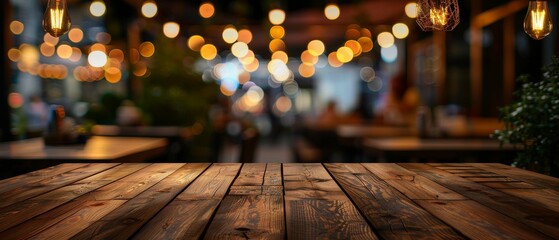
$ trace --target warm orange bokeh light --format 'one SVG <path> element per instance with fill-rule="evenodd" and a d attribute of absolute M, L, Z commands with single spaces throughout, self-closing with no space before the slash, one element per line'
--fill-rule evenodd
<path fill-rule="evenodd" d="M 22 22 L 15 20 L 9 24 L 10 31 L 14 34 L 17 35 L 21 34 L 24 30 L 24 24 Z"/>
<path fill-rule="evenodd" d="M 358 41 L 361 46 L 363 52 L 369 52 L 373 49 L 374 45 L 372 39 L 368 37 L 362 37 L 358 39 Z"/>
<path fill-rule="evenodd" d="M 43 56 L 50 57 L 54 55 L 55 51 L 56 50 L 54 46 L 47 43 L 42 43 L 40 46 L 40 51 Z"/>
<path fill-rule="evenodd" d="M 68 37 L 72 42 L 76 43 L 80 42 L 83 38 L 83 31 L 81 29 L 77 28 L 72 28 L 68 33 Z"/>
<path fill-rule="evenodd" d="M 348 47 L 352 50 L 353 54 L 354 58 L 355 57 L 359 56 L 362 52 L 362 48 L 359 42 L 354 40 L 349 40 L 345 42 L 344 46 Z"/>
<path fill-rule="evenodd" d="M 306 50 L 302 52 L 301 56 L 301 60 L 302 62 L 307 64 L 312 65 L 316 64 L 318 61 L 318 57 L 311 54 L 309 50 Z"/>
<path fill-rule="evenodd" d="M 338 60 L 337 56 L 337 52 L 331 52 L 328 56 L 328 61 L 329 65 L 335 68 L 340 67 L 344 64 Z"/>
<path fill-rule="evenodd" d="M 67 59 L 71 57 L 72 53 L 72 47 L 66 44 L 61 44 L 57 49 L 56 51 L 58 56 L 63 59 Z"/>
<path fill-rule="evenodd" d="M 249 44 L 252 40 L 253 36 L 251 31 L 248 29 L 242 29 L 238 31 L 238 37 L 237 41 L 247 43 L 245 44 Z"/>
<path fill-rule="evenodd" d="M 119 68 L 113 67 L 109 67 L 105 72 L 105 78 L 108 82 L 112 83 L 116 83 L 120 81 L 122 76 L 122 74 Z"/>
<path fill-rule="evenodd" d="M 319 40 L 312 40 L 312 41 L 308 43 L 307 47 L 310 54 L 314 56 L 318 56 L 325 52 L 325 46 L 323 42 Z"/>
<path fill-rule="evenodd" d="M 109 52 L 109 57 L 118 60 L 121 64 L 124 60 L 124 52 L 122 50 L 118 49 L 114 49 Z"/>
<path fill-rule="evenodd" d="M 91 52 L 93 51 L 97 51 L 106 52 L 106 48 L 103 44 L 97 43 L 95 44 L 94 44 L 90 47 L 89 51 Z"/>
<path fill-rule="evenodd" d="M 286 64 L 287 64 L 288 60 L 288 54 L 283 51 L 277 51 L 273 53 L 271 57 L 272 61 L 273 59 L 277 59 L 280 60 Z"/>
<path fill-rule="evenodd" d="M 302 63 L 301 65 L 300 63 L 298 70 L 300 75 L 305 78 L 309 78 L 313 76 L 315 72 L 315 69 L 313 65 L 305 64 L 307 63 Z"/>
<path fill-rule="evenodd" d="M 285 43 L 280 39 L 273 39 L 269 44 L 269 50 L 272 52 L 280 51 L 284 51 L 285 49 Z"/>
<path fill-rule="evenodd" d="M 283 23 L 285 20 L 286 16 L 285 12 L 281 9 L 274 9 L 270 11 L 268 15 L 269 19 L 270 22 L 275 25 L 279 25 Z"/>
<path fill-rule="evenodd" d="M 139 51 L 141 55 L 142 56 L 148 58 L 152 56 L 155 52 L 155 47 L 153 43 L 149 42 L 143 42 L 139 47 Z"/>
<path fill-rule="evenodd" d="M 270 35 L 272 38 L 279 39 L 283 38 L 285 34 L 285 29 L 281 26 L 272 26 L 270 30 Z"/>
<path fill-rule="evenodd" d="M 217 49 L 214 45 L 210 44 L 206 44 L 201 47 L 200 53 L 202 57 L 203 58 L 207 60 L 211 60 L 215 58 L 217 55 Z"/>
<path fill-rule="evenodd" d="M 194 51 L 199 52 L 201 48 L 205 43 L 205 40 L 202 36 L 198 35 L 192 35 L 188 40 L 187 44 L 190 49 Z"/>
<path fill-rule="evenodd" d="M 199 13 L 201 17 L 205 18 L 209 18 L 213 16 L 215 12 L 215 9 L 212 3 L 207 2 L 202 4 L 201 4 L 199 8 Z"/>

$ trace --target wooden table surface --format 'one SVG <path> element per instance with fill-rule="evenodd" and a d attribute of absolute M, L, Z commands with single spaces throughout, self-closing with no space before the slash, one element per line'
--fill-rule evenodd
<path fill-rule="evenodd" d="M 148 164 L 144 163 L 97 163 L 93 164 L 63 164 L 0 181 L 0 235 L 2 239 L 178 239 L 226 239 L 230 238 L 289 239 L 543 239 L 559 238 L 559 179 L 499 164 L 422 164 L 418 163 L 316 164 L 299 164 L 177 163 Z"/>
<path fill-rule="evenodd" d="M 163 138 L 116 137 L 111 137 L 93 136 L 84 144 L 53 146 L 45 146 L 44 142 L 42 138 L 37 138 L 11 142 L 0 143 L 0 161 L 5 160 L 36 161 L 75 162 L 142 162 L 149 158 L 164 153 L 167 145 L 167 140 Z"/>

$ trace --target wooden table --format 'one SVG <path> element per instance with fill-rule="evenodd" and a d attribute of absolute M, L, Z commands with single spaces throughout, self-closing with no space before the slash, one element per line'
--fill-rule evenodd
<path fill-rule="evenodd" d="M 411 163 L 401 164 L 379 163 L 354 164 L 255 164 L 161 163 L 157 164 L 135 163 L 98 163 L 94 164 L 64 164 L 0 181 L 0 236 L 4 239 L 128 239 L 198 239 L 256 238 L 263 239 L 541 239 L 559 238 L 559 179 L 499 164 L 429 164 Z"/>
<path fill-rule="evenodd" d="M 369 138 L 363 141 L 363 145 L 365 150 L 368 155 L 391 162 L 402 161 L 406 161 L 412 158 L 422 160 L 442 160 L 461 161 L 471 159 L 505 162 L 511 162 L 517 150 L 510 144 L 501 145 L 499 141 L 491 139 L 435 139 L 411 137 L 402 137 L 400 138 Z M 494 159 L 496 157 L 501 159 Z"/>

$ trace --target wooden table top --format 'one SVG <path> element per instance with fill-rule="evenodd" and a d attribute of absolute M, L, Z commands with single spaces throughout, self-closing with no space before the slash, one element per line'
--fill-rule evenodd
<path fill-rule="evenodd" d="M 0 236 L 4 239 L 179 239 L 225 239 L 229 238 L 290 239 L 543 239 L 559 238 L 559 179 L 499 164 L 423 164 L 419 163 L 315 164 L 304 164 L 174 163 L 149 164 L 145 163 L 97 163 L 93 164 L 63 164 L 0 181 Z"/>
<path fill-rule="evenodd" d="M 350 139 L 359 138 L 365 138 L 369 137 L 373 138 L 386 137 L 399 137 L 408 136 L 412 135 L 412 131 L 408 127 L 400 126 L 378 126 L 359 124 L 347 124 L 345 125 L 341 125 L 336 128 L 336 133 L 339 137 L 344 138 L 352 138 Z"/>
<path fill-rule="evenodd" d="M 102 125 L 95 125 L 92 130 L 92 134 L 100 136 L 118 136 L 141 137 L 148 137 L 171 138 L 184 138 L 189 135 L 188 131 L 189 129 L 185 127 L 169 126 L 136 126 L 138 127 L 130 126 Z"/>
<path fill-rule="evenodd" d="M 167 145 L 167 140 L 163 138 L 116 137 L 111 137 L 93 136 L 84 144 L 53 146 L 45 146 L 44 142 L 42 138 L 37 138 L 11 142 L 0 143 L 0 160 L 25 160 L 73 162 L 140 162 L 144 161 L 148 158 L 164 153 Z"/>

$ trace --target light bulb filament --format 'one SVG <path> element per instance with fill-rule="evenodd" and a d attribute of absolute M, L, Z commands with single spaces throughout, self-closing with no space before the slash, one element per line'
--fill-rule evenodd
<path fill-rule="evenodd" d="M 56 8 L 54 9 L 50 9 L 51 17 L 51 21 L 52 29 L 61 30 L 62 28 L 63 17 L 64 13 L 64 9 Z"/>
<path fill-rule="evenodd" d="M 545 11 L 532 10 L 531 12 L 532 22 L 532 28 L 537 31 L 540 31 L 544 29 L 545 15 L 546 15 Z"/>
<path fill-rule="evenodd" d="M 430 16 L 431 22 L 435 25 L 443 26 L 447 24 L 447 9 L 445 8 L 435 9 L 437 8 L 433 8 L 431 9 L 430 10 Z"/>

